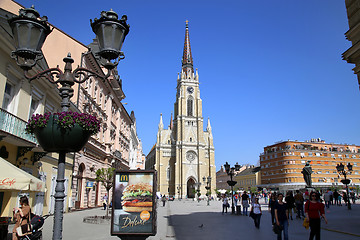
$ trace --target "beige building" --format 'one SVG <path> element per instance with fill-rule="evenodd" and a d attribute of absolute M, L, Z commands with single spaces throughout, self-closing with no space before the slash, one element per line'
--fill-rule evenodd
<path fill-rule="evenodd" d="M 116 70 L 113 70 L 113 75 L 111 79 L 105 82 L 100 79 L 92 77 L 83 84 L 77 84 L 73 85 L 74 95 L 71 99 L 71 111 L 78 111 L 91 113 L 102 120 L 101 131 L 96 135 L 92 136 L 84 148 L 78 153 L 68 153 L 65 174 L 65 210 L 72 208 L 87 208 L 101 205 L 101 201 L 106 192 L 105 188 L 99 183 L 95 182 L 96 170 L 100 168 L 107 168 L 112 166 L 116 168 L 125 170 L 129 169 L 131 129 L 133 122 L 130 116 L 121 101 L 125 96 L 122 90 L 122 82 Z M 35 80 L 30 83 L 24 79 L 22 71 L 10 57 L 11 52 L 14 48 L 11 32 L 4 15 L 18 14 L 19 9 L 24 7 L 12 0 L 1 0 L 0 5 L 2 12 L 1 17 L 2 33 L 0 37 L 2 52 L 0 78 L 0 94 L 3 93 L 1 114 L 10 121 L 20 125 L 23 129 L 26 122 L 33 113 L 56 112 L 62 110 L 59 105 L 61 100 L 55 85 L 50 83 L 46 80 Z M 37 209 L 38 214 L 53 213 L 54 200 L 53 196 L 56 182 L 57 162 L 57 154 L 45 154 L 34 138 L 23 134 L 15 137 L 16 141 L 11 139 L 19 126 L 7 124 L 0 127 L 0 136 L 6 136 L 0 143 L 0 148 L 3 144 L 9 153 L 9 161 L 46 182 L 47 193 L 30 193 L 32 207 Z M 64 66 L 63 59 L 69 52 L 74 60 L 73 69 L 79 66 L 88 68 L 100 74 L 105 72 L 94 55 L 97 46 L 96 41 L 88 47 L 54 26 L 53 30 L 46 40 L 42 49 L 44 58 L 40 65 L 35 67 L 33 71 L 39 71 L 59 65 L 62 70 Z M 7 216 L 8 212 L 16 203 L 17 193 L 0 193 L 0 203 L 3 199 L 1 215 Z M 40 164 L 33 164 L 32 158 L 37 160 Z M 5 204 L 8 200 L 10 195 L 12 200 Z M 31 159 L 25 162 L 21 159 Z M 18 152 L 24 154 L 19 156 Z M 10 153 L 9 148 L 14 153 Z"/>
<path fill-rule="evenodd" d="M 205 196 L 206 192 L 205 185 L 203 182 L 203 177 L 212 176 L 210 187 L 213 194 L 216 187 L 216 172 L 212 131 L 209 119 L 205 130 L 203 130 L 202 101 L 200 97 L 199 80 L 198 71 L 194 72 L 192 55 L 190 45 L 188 24 L 186 24 L 185 39 L 182 61 L 182 69 L 177 81 L 176 101 L 174 105 L 174 120 L 171 115 L 171 120 L 169 128 L 165 130 L 161 114 L 158 127 L 157 140 L 156 144 L 147 156 L 145 169 L 157 169 L 157 174 L 158 192 L 168 195 L 193 198 L 200 183 L 200 193 Z"/>
<path fill-rule="evenodd" d="M 294 190 L 306 187 L 305 181 L 301 172 L 307 161 L 309 161 L 313 171 L 312 178 L 312 187 L 324 189 L 332 187 L 346 187 L 339 181 L 344 177 L 338 175 L 336 165 L 341 163 L 346 165 L 350 162 L 353 166 L 353 173 L 348 177 L 352 180 L 351 187 L 355 187 L 360 185 L 360 146 L 345 144 L 326 143 L 323 139 L 312 139 L 308 141 L 293 141 L 289 140 L 279 142 L 269 146 L 264 147 L 264 152 L 260 155 L 261 177 L 261 186 L 271 189 L 288 190 Z"/>

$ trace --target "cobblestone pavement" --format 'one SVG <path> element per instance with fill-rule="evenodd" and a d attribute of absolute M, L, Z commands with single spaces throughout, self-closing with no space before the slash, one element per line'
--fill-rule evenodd
<path fill-rule="evenodd" d="M 265 204 L 262 205 L 263 214 L 261 218 L 260 230 L 255 228 L 252 219 L 246 216 L 231 215 L 231 210 L 226 214 L 222 215 L 221 210 L 221 202 L 217 201 L 211 201 L 208 207 L 206 201 L 199 202 L 188 200 L 174 200 L 176 201 L 167 202 L 165 207 L 158 205 L 158 224 L 156 236 L 149 237 L 148 240 L 201 240 L 224 239 L 228 238 L 235 239 L 252 239 L 261 240 L 276 239 L 276 235 L 272 232 L 270 215 Z M 355 204 L 350 211 L 345 207 L 331 206 L 326 213 L 329 222 L 327 225 L 322 221 L 321 239 L 329 240 L 335 239 L 348 240 L 360 239 L 360 205 Z M 118 239 L 120 238 L 110 236 L 110 224 L 95 224 L 83 223 L 83 218 L 87 216 L 92 216 L 96 215 L 100 216 L 105 215 L 105 211 L 100 208 L 73 212 L 64 214 L 63 231 L 63 240 L 87 240 Z M 292 240 L 301 240 L 308 239 L 309 233 L 302 225 L 302 220 L 295 219 L 290 221 L 289 232 L 289 238 Z M 47 240 L 52 238 L 53 217 L 49 217 L 44 224 L 43 239 Z M 9 231 L 13 227 L 9 226 Z"/>

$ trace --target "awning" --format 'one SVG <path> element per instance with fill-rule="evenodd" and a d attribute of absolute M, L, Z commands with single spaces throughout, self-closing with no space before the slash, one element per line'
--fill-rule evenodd
<path fill-rule="evenodd" d="M 39 179 L 28 173 L 15 166 L 6 160 L 0 157 L 0 190 L 15 190 L 26 191 L 45 192 L 45 183 Z"/>

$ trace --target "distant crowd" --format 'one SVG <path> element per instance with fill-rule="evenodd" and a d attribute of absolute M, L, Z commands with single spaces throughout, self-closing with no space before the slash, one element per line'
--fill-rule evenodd
<path fill-rule="evenodd" d="M 306 189 L 303 191 L 287 191 L 285 198 L 283 193 L 278 193 L 274 192 L 270 193 L 249 193 L 245 191 L 241 193 L 237 193 L 233 195 L 234 213 L 238 215 L 249 216 L 254 220 L 254 224 L 257 229 L 260 229 L 260 222 L 262 214 L 261 206 L 258 199 L 263 198 L 268 206 L 269 211 L 271 214 L 271 222 L 273 227 L 273 231 L 277 234 L 277 239 L 281 240 L 283 235 L 285 240 L 289 238 L 288 234 L 289 220 L 293 220 L 293 215 L 298 219 L 303 220 L 303 226 L 310 229 L 310 233 L 309 240 L 315 239 L 320 240 L 320 225 L 322 218 L 327 225 L 327 220 L 325 216 L 325 207 L 329 209 L 331 205 L 341 206 L 351 201 L 355 204 L 356 198 L 355 193 L 351 192 L 348 197 L 346 192 L 333 191 L 329 189 L 322 193 L 315 191 L 310 192 Z M 221 196 L 222 204 L 222 214 L 228 213 L 228 208 L 230 208 L 231 196 L 224 194 Z"/>

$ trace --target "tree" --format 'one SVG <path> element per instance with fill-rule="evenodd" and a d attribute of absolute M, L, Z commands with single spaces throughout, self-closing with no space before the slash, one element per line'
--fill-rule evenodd
<path fill-rule="evenodd" d="M 113 178 L 115 170 L 116 169 L 111 167 L 109 168 L 102 168 L 97 170 L 96 173 L 96 181 L 100 181 L 104 186 L 107 192 L 108 199 L 107 200 L 107 206 L 109 206 L 109 199 L 110 201 L 109 194 L 110 190 L 113 186 Z M 108 211 L 109 207 L 108 207 L 106 212 L 106 216 L 108 216 Z"/>

